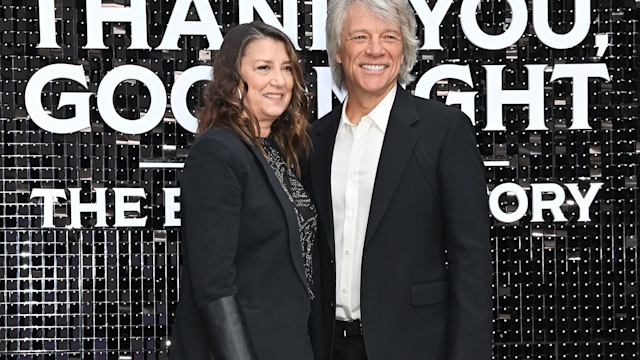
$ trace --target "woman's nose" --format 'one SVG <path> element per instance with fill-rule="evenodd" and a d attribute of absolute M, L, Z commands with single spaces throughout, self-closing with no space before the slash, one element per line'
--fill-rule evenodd
<path fill-rule="evenodd" d="M 283 70 L 274 70 L 271 77 L 271 84 L 279 86 L 281 86 L 285 83 L 284 74 Z"/>

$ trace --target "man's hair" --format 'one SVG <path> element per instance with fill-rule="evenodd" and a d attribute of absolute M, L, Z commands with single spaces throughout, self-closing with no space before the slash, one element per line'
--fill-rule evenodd
<path fill-rule="evenodd" d="M 345 88 L 344 72 L 341 64 L 335 62 L 335 56 L 341 45 L 341 37 L 346 14 L 350 5 L 358 3 L 363 4 L 378 18 L 398 24 L 401 30 L 403 49 L 404 54 L 397 81 L 404 86 L 414 80 L 414 76 L 410 72 L 417 60 L 418 41 L 416 35 L 417 26 L 414 12 L 407 0 L 329 0 L 326 27 L 326 34 L 328 58 L 334 82 L 339 88 Z"/>

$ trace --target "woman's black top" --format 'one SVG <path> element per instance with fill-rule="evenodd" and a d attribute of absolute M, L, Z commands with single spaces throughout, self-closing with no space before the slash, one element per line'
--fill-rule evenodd
<path fill-rule="evenodd" d="M 313 299 L 313 294 L 311 290 L 312 278 L 313 274 L 312 269 L 312 250 L 317 228 L 317 213 L 313 204 L 304 188 L 292 169 L 288 167 L 278 148 L 277 144 L 269 137 L 261 138 L 261 143 L 267 155 L 267 160 L 270 166 L 273 170 L 281 185 L 294 207 L 298 223 L 302 254 L 304 261 L 304 267 L 307 284 L 307 290 Z"/>

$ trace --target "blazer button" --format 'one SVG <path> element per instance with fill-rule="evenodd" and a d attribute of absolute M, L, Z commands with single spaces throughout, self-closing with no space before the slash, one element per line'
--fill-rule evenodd
<path fill-rule="evenodd" d="M 330 307 L 333 308 L 335 306 L 333 301 L 330 302 Z"/>

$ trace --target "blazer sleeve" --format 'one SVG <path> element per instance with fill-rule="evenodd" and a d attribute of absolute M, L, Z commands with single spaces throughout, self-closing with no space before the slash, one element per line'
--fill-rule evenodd
<path fill-rule="evenodd" d="M 234 262 L 239 236 L 243 182 L 242 160 L 224 141 L 204 135 L 195 142 L 190 150 L 181 181 L 181 202 L 183 235 L 185 263 L 191 275 L 192 283 L 180 285 L 193 287 L 196 304 L 200 310 L 212 301 L 236 294 Z"/>
<path fill-rule="evenodd" d="M 457 112 L 457 117 L 451 119 L 451 125 L 445 139 L 440 160 L 439 183 L 444 224 L 444 235 L 447 251 L 450 299 L 448 360 L 491 359 L 492 343 L 492 274 L 490 250 L 490 223 L 484 166 L 476 144 L 473 129 L 469 120 L 462 112 Z"/>

